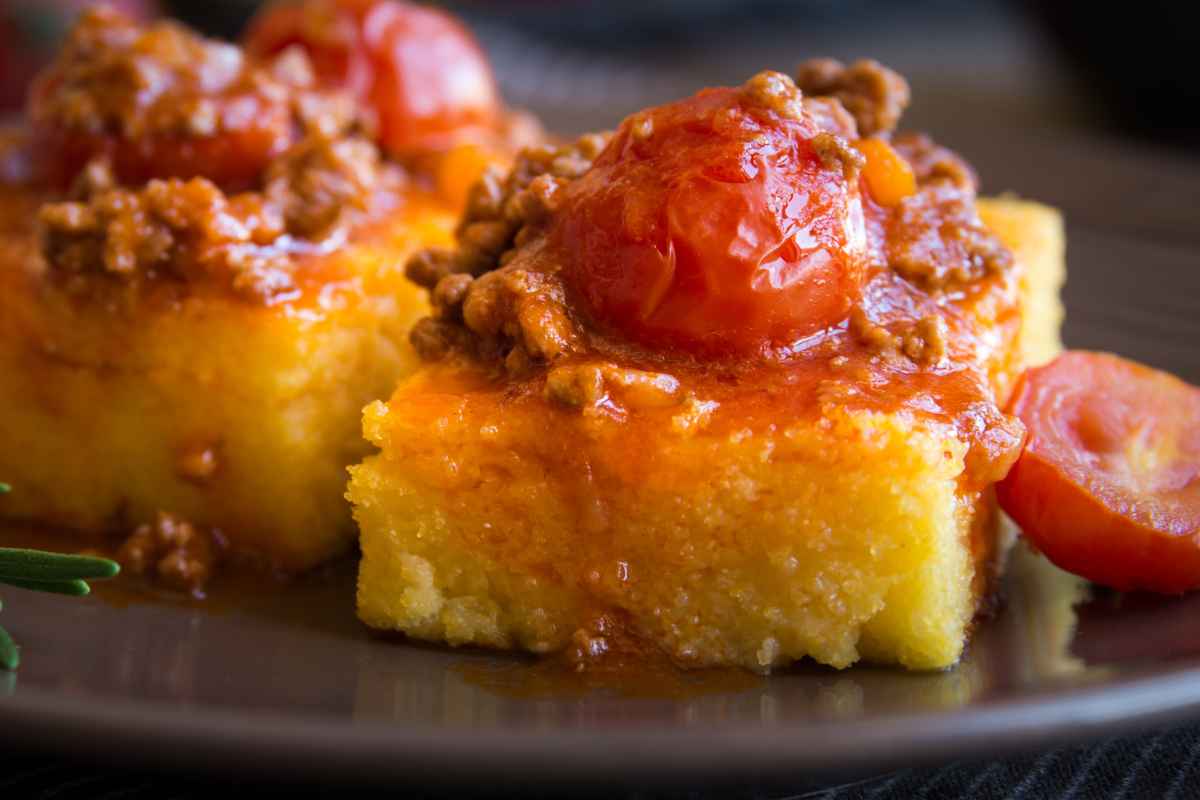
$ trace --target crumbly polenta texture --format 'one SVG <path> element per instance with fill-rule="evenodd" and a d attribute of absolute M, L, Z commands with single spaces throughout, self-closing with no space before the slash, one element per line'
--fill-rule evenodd
<path fill-rule="evenodd" d="M 329 272 L 343 276 L 339 286 L 317 287 L 313 301 L 265 307 L 225 294 L 196 292 L 171 303 L 101 304 L 94 297 L 70 295 L 31 274 L 38 262 L 27 246 L 1 256 L 0 342 L 0 475 L 15 488 L 0 508 L 2 519 L 32 521 L 101 535 L 125 532 L 163 508 L 221 531 L 234 549 L 262 555 L 284 570 L 301 570 L 345 549 L 354 539 L 354 526 L 344 499 L 345 469 L 369 450 L 360 433 L 361 407 L 393 390 L 397 379 L 415 368 L 416 358 L 407 341 L 408 327 L 429 309 L 424 295 L 403 278 L 404 257 L 415 247 L 446 241 L 454 222 L 451 213 L 430 208 L 327 256 Z"/>
<path fill-rule="evenodd" d="M 686 666 L 737 665 L 761 671 L 805 657 L 840 668 L 863 659 L 921 669 L 945 668 L 958 660 L 995 556 L 997 511 L 989 488 L 964 489 L 967 447 L 950 425 L 895 412 L 826 408 L 817 417 L 752 428 L 705 426 L 703 407 L 656 425 L 631 426 L 604 414 L 587 417 L 529 398 L 515 397 L 458 366 L 428 367 L 400 385 L 390 403 L 375 402 L 365 411 L 365 434 L 381 451 L 353 469 L 349 493 L 360 528 L 363 555 L 358 586 L 358 613 L 367 624 L 423 639 L 545 652 L 564 650 L 597 613 L 613 614 L 635 634 Z M 1026 279 L 1027 292 L 1056 292 L 1062 276 L 1060 226 L 1056 212 L 1030 204 L 994 200 L 985 213 L 1030 269 L 1052 271 Z M 1057 348 L 1057 302 L 1040 297 L 1023 323 L 1021 348 L 1033 355 Z"/>
<path fill-rule="evenodd" d="M 1027 367 L 1049 362 L 1061 349 L 1060 328 L 1065 314 L 1059 293 L 1066 279 L 1064 226 L 1061 215 L 1057 210 L 1039 203 L 1008 198 L 977 200 L 977 207 L 984 222 L 1012 251 L 1024 268 L 1022 282 L 1023 321 L 1020 339 L 1021 354 Z"/>

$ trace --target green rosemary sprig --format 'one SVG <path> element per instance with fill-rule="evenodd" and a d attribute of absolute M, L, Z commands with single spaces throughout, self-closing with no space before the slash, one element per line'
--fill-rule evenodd
<path fill-rule="evenodd" d="M 121 571 L 117 563 L 108 559 L 90 556 L 57 553 L 32 549 L 0 547 L 0 583 L 24 589 L 76 596 L 87 595 L 90 591 L 87 580 L 112 578 Z M 15 670 L 20 663 L 20 651 L 8 633 L 0 626 L 0 669 Z M 10 487 L 0 482 L 0 494 L 7 492 Z"/>
<path fill-rule="evenodd" d="M 7 631 L 0 625 L 0 667 L 6 670 L 15 670 L 19 665 L 19 649 Z"/>
<path fill-rule="evenodd" d="M 112 578 L 120 571 L 117 563 L 108 559 L 90 556 L 66 554 L 31 549 L 11 548 L 0 548 L 0 582 L 7 582 L 13 578 L 26 581 L 50 583 L 78 580 Z"/>

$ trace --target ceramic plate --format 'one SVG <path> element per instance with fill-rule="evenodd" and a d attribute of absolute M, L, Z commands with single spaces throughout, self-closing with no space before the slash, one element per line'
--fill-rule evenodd
<path fill-rule="evenodd" d="M 353 616 L 353 562 L 337 565 L 286 590 L 264 584 L 253 603 L 241 607 L 215 599 L 204 608 L 111 589 L 81 602 L 5 589 L 3 622 L 25 649 L 20 673 L 0 675 L 0 739 L 118 762 L 171 763 L 194 769 L 251 770 L 275 776 L 437 783 L 453 782 L 665 781 L 700 784 L 711 779 L 778 779 L 791 785 L 861 775 L 907 764 L 1037 747 L 1200 714 L 1200 596 L 1166 599 L 1098 593 L 1018 549 L 995 616 L 981 621 L 964 662 L 952 671 L 927 675 L 861 666 L 840 672 L 806 665 L 762 679 L 736 674 L 652 675 L 628 685 L 603 680 L 571 681 L 519 657 L 442 649 L 372 636 Z M 1075 140 L 1030 129 L 1013 136 L 961 126 L 945 138 L 970 155 L 993 189 L 1013 188 L 1066 209 L 1069 226 L 1068 345 L 1114 350 L 1200 382 L 1200 230 L 1200 164 L 1091 139 Z M 956 120 L 930 120 L 930 129 L 952 128 Z"/>
<path fill-rule="evenodd" d="M 78 601 L 5 589 L 5 623 L 25 648 L 20 672 L 0 675 L 0 739 L 119 762 L 171 764 L 194 770 L 251 771 L 278 776 L 433 784 L 452 782 L 693 782 L 719 778 L 817 782 L 937 759 L 1002 752 L 1200 713 L 1200 595 L 1171 600 L 1094 591 L 1024 549 L 1016 549 L 996 614 L 981 622 L 966 659 L 954 670 L 929 675 L 860 666 L 842 672 L 805 665 L 765 678 L 731 672 L 651 673 L 631 682 L 567 676 L 523 658 L 436 648 L 372 636 L 355 621 L 352 605 L 353 563 L 340 564 L 283 591 L 264 591 L 235 608 L 223 604 L 219 592 L 205 608 L 120 589 Z"/>

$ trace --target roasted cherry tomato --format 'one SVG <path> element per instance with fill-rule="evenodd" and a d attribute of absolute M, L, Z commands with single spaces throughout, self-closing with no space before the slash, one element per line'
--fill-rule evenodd
<path fill-rule="evenodd" d="M 253 93 L 217 98 L 221 114 L 241 121 L 239 126 L 207 135 L 157 134 L 129 137 L 113 134 L 99 134 L 64 127 L 54 119 L 39 114 L 35 98 L 30 114 L 38 173 L 49 184 L 62 187 L 68 185 L 93 156 L 108 156 L 115 174 L 124 183 L 136 184 L 155 178 L 187 178 L 202 176 L 229 190 L 252 188 L 271 159 L 288 147 L 293 141 L 293 121 L 287 104 Z"/>
<path fill-rule="evenodd" d="M 381 144 L 395 155 L 410 155 L 445 149 L 456 143 L 474 138 L 495 126 L 499 116 L 499 102 L 494 80 L 484 52 L 464 26 L 443 11 L 393 0 L 306 0 L 298 4 L 286 3 L 269 6 L 252 21 L 244 37 L 248 51 L 262 58 L 297 44 L 308 53 L 319 81 L 325 86 L 347 90 L 366 105 L 376 119 Z"/>
<path fill-rule="evenodd" d="M 564 276 L 597 322 L 651 347 L 672 346 L 698 352 L 753 354 L 784 346 L 843 320 L 861 291 L 865 267 L 865 233 L 858 181 L 848 180 L 838 159 L 820 154 L 813 141 L 821 132 L 806 112 L 779 113 L 752 103 L 745 88 L 710 89 L 684 100 L 644 111 L 624 121 L 591 170 L 570 185 L 554 232 L 563 249 Z"/>
<path fill-rule="evenodd" d="M 1030 433 L 1026 449 L 1010 473 L 997 487 L 1001 505 L 1023 528 L 1024 535 L 1056 565 L 1098 583 L 1122 590 L 1143 589 L 1173 594 L 1200 587 L 1200 390 L 1170 375 L 1112 355 L 1069 351 L 1047 366 L 1030 370 L 1019 382 L 1009 410 L 1023 421 Z"/>
<path fill-rule="evenodd" d="M 235 46 L 203 38 L 173 23 L 138 24 L 103 6 L 83 13 L 56 61 L 39 75 L 29 92 L 28 113 L 39 176 L 53 185 L 65 185 L 95 156 L 108 156 L 118 179 L 131 184 L 154 178 L 204 176 L 228 189 L 252 186 L 269 161 L 293 142 L 296 132 L 287 95 L 263 89 Z"/>

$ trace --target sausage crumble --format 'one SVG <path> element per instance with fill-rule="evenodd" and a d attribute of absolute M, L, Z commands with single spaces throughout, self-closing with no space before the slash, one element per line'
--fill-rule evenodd
<path fill-rule="evenodd" d="M 408 278 L 430 290 L 434 314 L 416 324 L 410 338 L 421 357 L 435 361 L 456 350 L 469 349 L 481 358 L 500 358 L 512 372 L 523 372 L 533 361 L 548 361 L 575 350 L 579 338 L 567 310 L 563 286 L 556 276 L 528 270 L 511 263 L 517 249 L 530 244 L 561 203 L 563 188 L 569 181 L 583 174 L 607 143 L 609 134 L 591 134 L 560 148 L 546 145 L 523 149 L 507 174 L 491 168 L 472 188 L 464 216 L 456 233 L 457 249 L 429 249 L 416 253 L 405 266 Z"/>
<path fill-rule="evenodd" d="M 797 69 L 795 81 L 803 94 L 835 98 L 856 121 L 858 134 L 864 137 L 890 134 L 894 130 L 910 100 L 910 89 L 903 77 L 873 60 L 864 59 L 847 66 L 834 59 L 819 58 L 805 61 Z"/>

